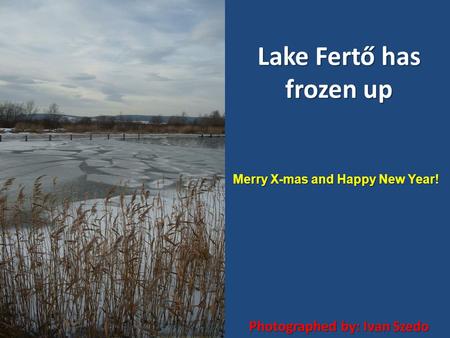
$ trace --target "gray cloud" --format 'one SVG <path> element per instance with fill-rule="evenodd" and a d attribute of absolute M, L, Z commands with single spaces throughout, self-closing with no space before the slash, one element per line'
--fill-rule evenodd
<path fill-rule="evenodd" d="M 172 80 L 167 77 L 161 76 L 160 74 L 156 73 L 150 73 L 146 75 L 148 76 L 147 77 L 148 81 L 168 81 Z"/>
<path fill-rule="evenodd" d="M 61 84 L 62 87 L 69 88 L 73 88 L 71 89 L 76 88 L 78 87 L 76 85 L 66 84 Z"/>
<path fill-rule="evenodd" d="M 36 82 L 34 79 L 23 77 L 16 75 L 14 75 L 0 74 L 0 81 L 3 81 L 9 84 L 23 85 L 26 84 L 35 84 Z"/>
<path fill-rule="evenodd" d="M 0 61 L 3 69 L 8 69 L 7 73 L 0 72 L 0 100 L 21 101 L 33 99 L 43 108 L 56 101 L 64 112 L 73 114 L 88 115 L 123 113 L 158 114 L 174 114 L 186 111 L 192 114 L 206 113 L 216 109 L 224 110 L 224 0 L 136 0 L 132 1 L 112 0 L 88 1 L 15 0 L 0 2 Z"/>
<path fill-rule="evenodd" d="M 70 78 L 71 80 L 80 81 L 85 81 L 92 80 L 96 79 L 96 76 L 91 74 L 82 73 L 71 77 Z"/>
<path fill-rule="evenodd" d="M 123 94 L 121 94 L 119 90 L 116 88 L 112 86 L 107 86 L 103 88 L 102 87 L 102 91 L 105 95 L 106 96 L 106 100 L 116 102 L 122 102 Z"/>

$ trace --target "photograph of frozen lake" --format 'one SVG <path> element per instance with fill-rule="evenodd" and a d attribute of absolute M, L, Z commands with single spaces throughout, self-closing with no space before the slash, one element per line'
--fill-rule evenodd
<path fill-rule="evenodd" d="M 223 337 L 225 333 L 225 168 L 224 45 L 224 2 L 199 0 L 63 1 L 36 0 L 0 3 L 0 194 L 0 337 Z"/>

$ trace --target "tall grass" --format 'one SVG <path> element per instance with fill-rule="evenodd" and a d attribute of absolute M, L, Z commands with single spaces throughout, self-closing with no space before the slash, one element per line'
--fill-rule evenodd
<path fill-rule="evenodd" d="M 100 202 L 59 202 L 53 193 L 44 193 L 39 179 L 35 182 L 32 196 L 26 197 L 21 189 L 13 201 L 7 192 L 14 181 L 7 180 L 0 189 L 0 334 L 13 336 L 23 332 L 44 337 L 104 337 L 201 336 L 216 337 L 224 334 L 224 189 L 222 184 L 210 184 L 203 180 L 194 182 L 179 191 L 171 206 L 159 195 L 152 197 L 143 189 L 129 196 L 112 197 L 112 193 Z"/>

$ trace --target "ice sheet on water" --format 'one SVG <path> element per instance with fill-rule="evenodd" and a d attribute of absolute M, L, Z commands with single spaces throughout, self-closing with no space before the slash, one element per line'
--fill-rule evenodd
<path fill-rule="evenodd" d="M 102 183 L 107 184 L 113 186 L 122 186 L 132 188 L 138 188 L 143 183 L 141 183 L 137 180 L 129 177 L 113 175 L 92 174 L 88 174 L 87 177 L 87 181 L 97 183 Z"/>
<path fill-rule="evenodd" d="M 90 158 L 97 155 L 99 153 L 95 150 L 89 149 L 83 149 L 82 151 L 78 153 L 78 156 L 83 157 Z"/>
<path fill-rule="evenodd" d="M 153 189 L 159 190 L 162 189 L 169 187 L 173 187 L 176 185 L 176 181 L 175 180 L 167 179 L 159 179 L 151 181 L 151 183 L 147 184 L 148 188 Z"/>
<path fill-rule="evenodd" d="M 148 169 L 148 164 L 143 161 L 139 160 L 135 158 L 122 158 L 118 159 L 113 159 L 112 161 L 114 166 L 122 168 L 133 168 L 134 170 L 138 170 L 142 171 Z"/>
<path fill-rule="evenodd" d="M 66 150 L 52 149 L 35 149 L 37 150 L 33 150 L 33 155 L 40 155 L 49 157 L 49 156 L 53 157 L 58 156 L 73 156 L 77 155 L 77 152 L 73 151 Z"/>
<path fill-rule="evenodd" d="M 116 176 L 131 177 L 136 179 L 140 179 L 144 180 L 149 179 L 149 177 L 143 174 L 143 169 L 138 169 L 132 168 L 126 169 L 122 168 L 110 167 L 107 167 L 103 168 L 98 168 L 98 170 L 104 173 Z"/>
<path fill-rule="evenodd" d="M 129 187 L 138 187 L 144 184 L 147 188 L 160 189 L 174 186 L 179 176 L 192 177 L 201 177 L 224 176 L 224 147 L 207 147 L 204 140 L 200 143 L 196 142 L 195 136 L 190 137 L 189 143 L 184 141 L 188 136 L 178 137 L 173 141 L 170 136 L 159 136 L 153 141 L 147 139 L 141 142 L 125 142 L 115 139 L 75 140 L 51 141 L 32 141 L 26 142 L 22 139 L 15 139 L 0 143 L 0 182 L 9 177 L 15 177 L 17 182 L 30 188 L 37 177 L 41 175 L 47 175 L 51 177 L 58 177 L 60 183 L 66 184 L 89 184 L 89 190 L 95 189 L 95 184 L 110 185 L 122 185 L 127 181 Z M 84 190 L 79 185 L 77 190 Z"/>
<path fill-rule="evenodd" d="M 108 167 L 112 165 L 110 161 L 104 160 L 89 159 L 85 160 L 86 165 L 90 167 Z"/>

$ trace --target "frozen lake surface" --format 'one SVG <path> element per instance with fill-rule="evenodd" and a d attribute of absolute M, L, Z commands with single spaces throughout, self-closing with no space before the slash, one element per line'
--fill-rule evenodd
<path fill-rule="evenodd" d="M 139 188 L 142 184 L 151 191 L 174 191 L 180 178 L 184 179 L 224 177 L 224 138 L 202 138 L 197 135 L 159 135 L 148 136 L 139 140 L 130 138 L 126 140 L 100 138 L 71 140 L 55 137 L 55 141 L 41 140 L 26 141 L 22 139 L 6 138 L 0 144 L 0 183 L 8 178 L 16 178 L 12 193 L 16 192 L 19 185 L 23 185 L 27 193 L 30 192 L 36 178 L 45 175 L 42 181 L 46 191 L 53 190 L 53 179 L 57 178 L 57 192 L 76 199 L 102 198 L 113 187 L 119 187 L 118 192 L 123 191 L 127 192 Z"/>

